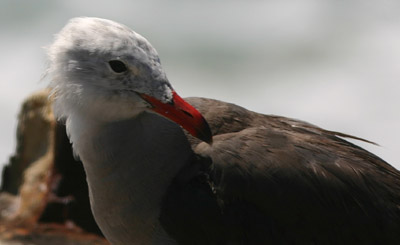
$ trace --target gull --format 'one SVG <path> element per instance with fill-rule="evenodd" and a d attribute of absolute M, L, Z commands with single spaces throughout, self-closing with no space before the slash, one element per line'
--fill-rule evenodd
<path fill-rule="evenodd" d="M 145 38 L 123 25 L 110 20 L 86 17 L 73 18 L 56 36 L 52 45 L 48 48 L 50 85 L 55 115 L 64 122 L 75 154 L 82 160 L 87 178 L 91 206 L 95 219 L 106 238 L 113 244 L 331 244 L 398 244 L 400 240 L 400 174 L 396 169 L 375 155 L 347 141 L 343 137 L 360 139 L 353 136 L 323 129 L 305 122 L 283 117 L 259 114 L 230 103 L 204 98 L 181 98 L 172 87 L 162 67 L 157 52 Z"/>

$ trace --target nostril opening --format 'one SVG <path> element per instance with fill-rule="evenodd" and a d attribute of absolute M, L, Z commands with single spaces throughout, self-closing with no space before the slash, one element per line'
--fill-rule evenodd
<path fill-rule="evenodd" d="M 193 115 L 188 112 L 184 110 L 181 110 L 183 113 L 192 118 L 193 118 Z"/>

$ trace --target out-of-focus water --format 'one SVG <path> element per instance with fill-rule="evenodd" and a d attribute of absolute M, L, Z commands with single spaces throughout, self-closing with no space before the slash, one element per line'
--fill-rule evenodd
<path fill-rule="evenodd" d="M 400 169 L 400 158 L 398 154 L 400 133 L 400 2 L 396 0 L 376 1 L 319 1 L 315 0 L 281 1 L 210 1 L 164 1 L 160 0 L 124 1 L 23 1 L 7 0 L 0 2 L 0 64 L 2 75 L 0 86 L 0 133 L 0 164 L 5 163 L 15 148 L 16 117 L 22 100 L 32 92 L 46 86 L 46 81 L 38 82 L 46 66 L 44 46 L 50 44 L 54 34 L 60 30 L 68 19 L 77 16 L 93 16 L 112 19 L 127 25 L 143 35 L 156 47 L 171 83 L 182 96 L 199 96 L 219 99 L 235 103 L 255 111 L 270 114 L 277 114 L 305 120 L 325 128 L 355 135 L 380 143 L 382 147 L 359 143 Z"/>

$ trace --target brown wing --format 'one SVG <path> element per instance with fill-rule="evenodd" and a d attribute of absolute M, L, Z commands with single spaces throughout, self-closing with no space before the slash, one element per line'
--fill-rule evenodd
<path fill-rule="evenodd" d="M 195 150 L 201 157 L 193 165 L 209 166 L 208 170 L 199 171 L 203 177 L 186 185 L 186 191 L 192 201 L 180 209 L 186 209 L 185 221 L 186 227 L 197 227 L 186 232 L 196 238 L 196 232 L 201 231 L 202 237 L 206 237 L 209 244 L 355 244 L 397 244 L 400 238 L 400 175 L 398 171 L 376 156 L 336 136 L 334 132 L 324 130 L 307 123 L 281 117 L 261 115 L 231 104 L 212 100 L 191 98 L 187 100 L 198 109 L 207 119 L 214 134 L 214 142 L 212 146 L 192 140 Z M 215 218 L 210 222 L 209 215 Z"/>

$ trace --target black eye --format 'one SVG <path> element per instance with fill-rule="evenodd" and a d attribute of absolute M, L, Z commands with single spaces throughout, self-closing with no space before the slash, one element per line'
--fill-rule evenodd
<path fill-rule="evenodd" d="M 108 62 L 112 70 L 117 73 L 122 73 L 126 71 L 127 71 L 127 67 L 126 66 L 122 61 L 118 60 L 111 60 Z"/>

